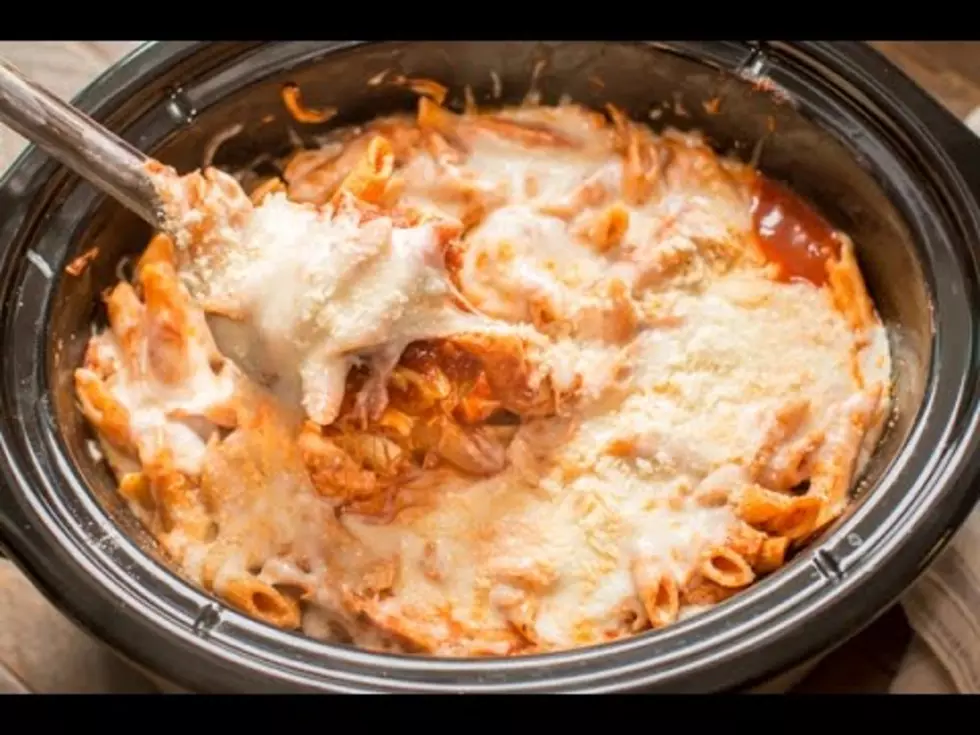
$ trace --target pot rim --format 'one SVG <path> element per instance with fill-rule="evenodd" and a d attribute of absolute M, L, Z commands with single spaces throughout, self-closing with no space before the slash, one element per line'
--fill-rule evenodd
<path fill-rule="evenodd" d="M 509 659 L 437 659 L 366 652 L 271 628 L 223 606 L 158 563 L 121 534 L 85 486 L 63 446 L 50 409 L 46 375 L 48 317 L 52 287 L 21 255 L 58 188 L 65 197 L 56 207 L 74 218 L 89 211 L 99 196 L 86 185 L 66 185 L 67 173 L 32 146 L 22 153 L 0 181 L 0 207 L 9 199 L 26 219 L 0 222 L 0 297 L 14 305 L 3 318 L 0 345 L 10 357 L 0 393 L 3 411 L 0 423 L 0 539 L 39 587 L 77 622 L 135 662 L 185 688 L 200 691 L 411 691 L 452 692 L 619 691 L 639 688 L 667 691 L 714 691 L 746 686 L 789 668 L 838 643 L 880 613 L 918 576 L 972 509 L 980 467 L 975 346 L 980 278 L 970 242 L 980 242 L 980 184 L 972 192 L 947 151 L 952 143 L 963 146 L 963 126 L 873 50 L 856 43 L 805 43 L 748 47 L 750 54 L 767 54 L 787 80 L 817 73 L 871 97 L 876 119 L 918 142 L 915 153 L 926 161 L 934 181 L 916 181 L 897 157 L 885 150 L 910 208 L 931 290 L 935 339 L 925 398 L 909 438 L 869 493 L 887 495 L 891 504 L 870 498 L 837 528 L 782 571 L 717 607 L 667 628 L 599 646 Z M 174 65 L 211 49 L 221 63 L 223 45 L 230 60 L 248 54 L 296 64 L 370 42 L 291 43 L 276 49 L 260 44 L 211 44 L 207 42 L 145 43 L 103 74 L 76 98 L 75 105 L 108 122 L 128 95 Z M 656 45 L 705 59 L 708 43 Z M 63 487 L 82 510 L 67 507 Z"/>

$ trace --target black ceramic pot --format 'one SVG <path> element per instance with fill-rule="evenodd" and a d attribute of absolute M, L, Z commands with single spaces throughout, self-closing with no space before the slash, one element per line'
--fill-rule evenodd
<path fill-rule="evenodd" d="M 980 242 L 980 141 L 880 55 L 859 43 L 361 42 L 217 43 L 149 43 L 112 68 L 81 94 L 75 103 L 132 143 L 183 171 L 198 166 L 208 139 L 238 121 L 246 130 L 221 148 L 216 164 L 231 167 L 288 147 L 290 120 L 279 97 L 282 83 L 297 82 L 310 106 L 332 105 L 342 110 L 334 125 L 412 105 L 413 94 L 365 82 L 386 68 L 447 83 L 458 96 L 465 83 L 487 96 L 497 73 L 506 99 L 522 98 L 538 60 L 546 61 L 537 80 L 547 101 L 564 93 L 596 107 L 610 101 L 641 117 L 661 101 L 669 102 L 655 123 L 701 128 L 718 148 L 748 157 L 755 151 L 765 173 L 787 182 L 855 237 L 868 285 L 893 336 L 897 412 L 849 512 L 785 569 L 709 612 L 660 631 L 605 645 L 543 656 L 487 660 L 449 660 L 374 654 L 281 632 L 244 617 L 182 581 L 167 568 L 153 542 L 119 503 L 109 474 L 85 452 L 86 430 L 74 404 L 71 374 L 80 359 L 101 290 L 112 282 L 119 257 L 142 247 L 150 234 L 142 223 L 32 147 L 16 161 L 0 183 L 0 354 L 4 355 L 0 393 L 0 541 L 9 554 L 61 610 L 128 659 L 180 687 L 196 691 L 376 691 L 497 692 L 712 691 L 754 688 L 845 641 L 896 600 L 946 542 L 974 504 L 980 461 L 977 406 L 978 246 Z M 67 261 L 94 244 L 101 255 L 80 279 L 62 275 Z M 751 82 L 762 76 L 772 81 L 779 95 Z"/>

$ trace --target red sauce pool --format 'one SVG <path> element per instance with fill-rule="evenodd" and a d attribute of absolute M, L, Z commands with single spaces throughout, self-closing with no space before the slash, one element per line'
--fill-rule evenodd
<path fill-rule="evenodd" d="M 803 280 L 822 287 L 827 281 L 827 260 L 839 258 L 840 246 L 834 228 L 807 203 L 783 185 L 762 176 L 757 176 L 754 181 L 751 207 L 754 229 L 760 248 L 768 261 L 778 266 L 780 279 L 786 281 Z"/>

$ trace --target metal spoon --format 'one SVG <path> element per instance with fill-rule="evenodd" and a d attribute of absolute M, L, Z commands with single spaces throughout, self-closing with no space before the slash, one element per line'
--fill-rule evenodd
<path fill-rule="evenodd" d="M 175 237 L 178 224 L 172 223 L 165 217 L 160 196 L 146 166 L 154 161 L 78 110 L 27 78 L 6 61 L 0 58 L 0 121 L 30 140 L 66 166 L 146 221 L 157 230 Z M 252 364 L 256 359 L 252 353 L 254 340 L 245 337 L 247 327 L 215 315 L 208 315 L 216 340 L 223 353 L 235 356 L 240 366 L 257 380 L 262 378 Z"/>
<path fill-rule="evenodd" d="M 77 174 L 113 198 L 157 229 L 167 231 L 159 194 L 146 168 L 151 159 L 74 107 L 27 78 L 8 62 L 0 58 L 0 121 L 37 145 Z"/>

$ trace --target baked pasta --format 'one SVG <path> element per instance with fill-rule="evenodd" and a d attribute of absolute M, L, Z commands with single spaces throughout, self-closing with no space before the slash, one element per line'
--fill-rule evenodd
<path fill-rule="evenodd" d="M 442 105 L 445 89 L 417 82 L 418 111 L 332 132 L 321 148 L 299 151 L 281 163 L 281 177 L 241 179 L 211 168 L 181 176 L 160 164 L 152 168 L 178 236 L 155 235 L 135 265 L 134 275 L 105 294 L 109 326 L 94 333 L 75 378 L 78 401 L 118 482 L 119 492 L 188 579 L 241 611 L 279 627 L 372 649 L 457 657 L 517 655 L 596 644 L 662 627 L 732 596 L 783 565 L 792 553 L 840 515 L 889 415 L 890 367 L 887 335 L 865 288 L 852 243 L 788 190 L 740 162 L 716 155 L 696 133 L 654 132 L 612 108 L 599 112 L 568 104 L 454 112 Z"/>

